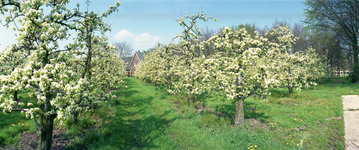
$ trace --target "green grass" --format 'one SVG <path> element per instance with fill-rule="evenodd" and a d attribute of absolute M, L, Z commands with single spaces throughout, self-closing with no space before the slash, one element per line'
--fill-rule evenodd
<path fill-rule="evenodd" d="M 74 143 L 70 148 L 79 148 L 84 145 L 90 149 L 246 149 L 251 146 L 257 146 L 257 149 L 292 149 L 293 147 L 288 147 L 277 141 L 264 130 L 252 128 L 248 125 L 241 127 L 232 127 L 232 121 L 228 118 L 219 118 L 212 113 L 204 113 L 203 116 L 199 113 L 195 113 L 195 109 L 186 105 L 186 100 L 178 96 L 172 96 L 165 92 L 160 91 L 164 88 L 157 88 L 149 84 L 144 83 L 136 78 L 127 78 L 127 84 L 128 88 L 126 90 L 113 92 L 113 94 L 120 95 L 124 94 L 126 95 L 110 102 L 111 106 L 111 117 L 108 121 L 108 124 L 103 125 L 99 128 L 90 132 L 83 138 Z M 182 105 L 176 105 L 175 102 L 181 101 Z"/>
<path fill-rule="evenodd" d="M 33 132 L 37 130 L 32 121 L 30 120 L 26 120 L 23 114 L 20 114 L 19 112 L 15 112 L 11 114 L 0 114 L 0 121 L 1 119 L 0 126 L 0 146 L 3 145 L 9 145 L 16 146 L 21 139 L 21 136 L 24 131 Z"/>
<path fill-rule="evenodd" d="M 121 91 L 113 91 L 114 95 L 123 96 L 106 103 L 94 114 L 86 114 L 79 119 L 79 125 L 72 127 L 70 121 L 65 125 L 66 132 L 63 137 L 75 140 L 68 148 L 77 149 L 111 149 L 244 149 L 258 147 L 254 149 L 329 149 L 333 147 L 344 150 L 344 134 L 343 109 L 341 95 L 354 95 L 359 94 L 359 85 L 346 82 L 336 82 L 337 80 L 329 80 L 313 89 L 305 89 L 300 92 L 296 91 L 292 96 L 288 96 L 288 89 L 282 88 L 270 89 L 271 95 L 267 96 L 268 102 L 252 96 L 245 100 L 245 116 L 246 122 L 244 126 L 237 127 L 233 126 L 234 106 L 234 101 L 223 97 L 218 94 L 213 94 L 207 97 L 197 97 L 194 105 L 189 107 L 185 95 L 175 96 L 168 94 L 163 87 L 156 87 L 131 77 L 126 79 L 128 88 Z M 6 137 L 13 136 L 12 141 L 8 140 L 2 144 L 14 143 L 18 140 L 23 129 L 19 126 L 14 127 L 10 124 L 26 121 L 23 115 L 15 113 L 13 114 L 0 114 L 0 119 L 6 122 L 0 121 L 0 142 L 1 135 L 6 133 Z M 77 135 L 86 133 L 81 139 Z M 95 124 L 95 129 L 88 130 L 88 127 L 92 128 Z M 334 117 L 342 119 L 326 119 Z M 29 124 L 33 125 L 33 121 L 29 120 Z"/>
<path fill-rule="evenodd" d="M 3 145 L 10 145 L 13 147 L 15 147 L 19 145 L 19 140 L 20 142 L 21 138 L 22 133 L 26 131 L 30 133 L 35 132 L 37 129 L 32 120 L 26 119 L 25 115 L 19 112 L 19 111 L 15 111 L 11 113 L 5 113 L 1 112 L 0 115 L 0 146 Z M 25 105 L 29 102 L 35 103 L 33 104 L 36 105 L 36 99 L 29 98 L 27 94 L 23 92 L 18 95 L 18 96 Z M 25 109 L 28 106 L 24 106 Z"/>
<path fill-rule="evenodd" d="M 344 149 L 344 138 L 343 109 L 341 95 L 355 95 L 359 94 L 359 85 L 346 82 L 342 83 L 334 84 L 336 80 L 334 80 L 316 87 L 316 90 L 310 89 L 305 89 L 290 96 L 287 89 L 283 88 L 274 89 L 270 89 L 271 95 L 267 97 L 268 101 L 266 102 L 253 96 L 245 100 L 245 115 L 246 119 L 253 118 L 260 121 L 267 126 L 269 130 L 264 131 L 273 137 L 282 145 L 292 146 L 292 148 L 317 149 L 330 149 L 330 147 L 334 146 L 338 149 Z M 233 100 L 226 100 L 218 96 L 214 96 L 209 98 L 206 98 L 205 105 L 216 112 L 228 117 L 234 116 L 234 109 Z M 332 117 L 341 117 L 341 120 L 332 119 L 325 120 Z M 296 146 L 298 143 L 300 146 Z"/>

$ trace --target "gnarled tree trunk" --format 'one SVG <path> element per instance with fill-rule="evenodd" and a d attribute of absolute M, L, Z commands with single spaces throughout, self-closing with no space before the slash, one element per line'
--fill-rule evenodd
<path fill-rule="evenodd" d="M 50 95 L 46 94 L 46 100 L 45 104 L 40 104 L 39 109 L 45 113 L 41 114 L 40 115 L 40 124 L 38 123 L 36 119 L 34 119 L 34 121 L 39 131 L 40 136 L 37 150 L 51 150 L 52 139 L 53 129 L 53 124 L 55 117 L 56 119 L 57 114 L 47 115 L 44 114 L 51 111 Z"/>
<path fill-rule="evenodd" d="M 51 150 L 52 139 L 53 129 L 53 117 L 45 117 L 41 119 L 42 128 L 38 131 L 40 132 L 40 136 L 37 150 Z"/>

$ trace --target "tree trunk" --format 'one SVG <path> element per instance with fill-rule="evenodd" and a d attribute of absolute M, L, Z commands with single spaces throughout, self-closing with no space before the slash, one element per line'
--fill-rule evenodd
<path fill-rule="evenodd" d="M 169 75 L 167 78 L 167 89 L 170 90 L 171 88 L 171 77 Z M 168 69 L 169 71 L 169 68 Z"/>
<path fill-rule="evenodd" d="M 238 98 L 240 97 L 235 97 L 235 108 L 236 106 L 235 115 L 235 126 L 239 126 L 244 124 L 244 99 Z"/>
<path fill-rule="evenodd" d="M 34 119 L 34 121 L 39 131 L 40 136 L 38 144 L 38 150 L 51 150 L 52 139 L 53 129 L 53 124 L 55 117 L 56 119 L 57 114 L 45 115 L 45 113 L 47 113 L 51 112 L 51 108 L 52 108 L 50 101 L 51 94 L 47 93 L 45 95 L 46 98 L 45 103 L 39 104 L 40 112 L 42 112 L 40 115 L 40 124 L 38 123 L 36 119 Z M 38 93 L 42 94 L 43 92 L 41 91 Z"/>
<path fill-rule="evenodd" d="M 189 88 L 188 91 L 188 101 L 189 105 L 192 105 L 193 103 L 193 97 L 192 88 Z"/>
<path fill-rule="evenodd" d="M 234 97 L 236 110 L 235 111 L 235 126 L 239 126 L 244 124 L 244 99 L 240 98 L 237 96 L 235 97 Z M 241 73 L 240 75 L 236 77 L 236 83 L 237 89 L 236 87 L 237 94 L 239 91 L 238 86 L 240 86 L 242 81 Z"/>
<path fill-rule="evenodd" d="M 263 97 L 263 92 L 264 90 L 261 86 L 260 91 L 261 91 L 259 95 L 261 97 Z"/>
<path fill-rule="evenodd" d="M 13 93 L 14 99 L 14 101 L 19 102 L 18 99 L 18 91 L 17 90 Z"/>
<path fill-rule="evenodd" d="M 36 119 L 34 119 L 34 121 L 39 131 L 40 136 L 38 144 L 38 150 L 51 150 L 52 139 L 53 129 L 53 124 L 55 117 L 56 119 L 57 114 L 48 115 L 40 114 L 40 124 L 38 123 Z M 44 113 L 50 112 L 51 110 L 51 104 L 49 99 L 50 95 L 48 94 L 46 94 L 46 100 L 45 104 L 42 104 L 39 106 L 40 110 L 44 111 Z"/>
<path fill-rule="evenodd" d="M 289 91 L 289 95 L 292 96 L 293 94 L 293 87 L 291 86 L 289 86 L 287 87 Z"/>
<path fill-rule="evenodd" d="M 168 72 L 169 72 L 171 67 L 169 66 L 168 65 L 167 70 L 168 71 L 167 74 L 167 85 L 168 83 L 167 87 L 169 91 L 171 89 L 171 85 L 172 81 L 171 83 L 172 79 L 171 81 L 171 75 L 168 75 Z M 170 64 L 170 62 L 167 62 L 167 64 Z"/>
<path fill-rule="evenodd" d="M 43 127 L 43 128 L 40 129 L 40 136 L 37 150 L 51 150 L 52 139 L 53 129 L 53 121 L 52 117 L 48 116 L 50 117 L 42 118 L 41 119 L 41 123 Z"/>
<path fill-rule="evenodd" d="M 290 98 L 292 96 L 293 90 L 293 86 L 288 83 L 290 83 L 288 79 L 287 80 L 288 84 L 287 89 L 288 87 Z M 289 74 L 291 74 L 291 68 L 289 68 L 288 71 Z"/>
<path fill-rule="evenodd" d="M 353 64 L 354 68 L 353 71 L 352 82 L 355 83 L 359 81 L 359 65 L 358 54 L 358 50 L 359 48 L 357 44 L 358 43 L 357 39 L 354 40 L 357 41 L 353 45 L 354 65 Z"/>
<path fill-rule="evenodd" d="M 332 59 L 330 60 L 330 64 L 331 68 L 330 66 L 331 70 L 331 80 L 334 76 L 334 72 Z"/>
<path fill-rule="evenodd" d="M 192 92 L 193 92 L 193 87 L 189 87 L 191 88 L 188 88 L 188 101 L 191 106 L 193 103 L 193 96 L 194 96 Z M 190 85 L 193 86 L 194 84 L 193 79 L 190 80 Z"/>
<path fill-rule="evenodd" d="M 91 27 L 87 27 L 86 31 L 87 37 L 86 45 L 88 49 L 87 53 L 87 57 L 85 63 L 84 69 L 85 69 L 82 75 L 82 78 L 88 77 L 86 78 L 91 79 L 91 69 L 92 65 L 91 63 L 92 55 L 92 42 L 91 35 L 88 34 L 92 33 L 92 25 Z"/>
<path fill-rule="evenodd" d="M 77 123 L 79 112 L 78 112 L 74 110 L 73 113 L 73 121 L 72 126 L 76 125 Z"/>

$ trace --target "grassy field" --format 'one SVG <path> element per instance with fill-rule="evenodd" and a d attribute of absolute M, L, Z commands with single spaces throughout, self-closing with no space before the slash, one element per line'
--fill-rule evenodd
<path fill-rule="evenodd" d="M 228 100 L 219 95 L 213 94 L 208 97 L 198 97 L 193 107 L 189 107 L 185 96 L 173 96 L 168 94 L 163 87 L 158 88 L 134 78 L 126 78 L 128 89 L 121 91 L 113 91 L 115 95 L 122 96 L 105 104 L 95 116 L 90 114 L 83 116 L 78 126 L 72 127 L 68 122 L 63 138 L 72 139 L 72 144 L 67 148 L 80 149 L 86 147 L 90 149 L 217 149 L 329 149 L 333 148 L 344 149 L 343 108 L 340 95 L 353 95 L 359 93 L 358 84 L 352 84 L 342 79 L 333 80 L 317 86 L 316 90 L 310 89 L 295 93 L 291 98 L 285 88 L 270 89 L 271 96 L 267 97 L 268 101 L 251 97 L 245 100 L 245 111 L 246 125 L 238 127 L 233 126 L 234 107 L 233 100 Z M 36 132 L 32 121 L 24 119 L 23 115 L 17 113 L 13 114 L 0 114 L 0 145 L 18 144 L 22 131 Z M 87 129 L 94 125 L 92 130 Z M 5 142 L 1 142 L 5 136 Z"/>

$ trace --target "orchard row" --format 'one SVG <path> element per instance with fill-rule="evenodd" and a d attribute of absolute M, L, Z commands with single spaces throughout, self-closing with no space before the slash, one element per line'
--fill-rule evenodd
<path fill-rule="evenodd" d="M 235 125 L 240 125 L 244 124 L 244 100 L 250 96 L 256 94 L 265 98 L 269 87 L 287 87 L 291 95 L 295 88 L 300 91 L 303 87 L 308 88 L 317 85 L 317 81 L 328 72 L 328 66 L 322 58 L 311 48 L 294 53 L 292 51 L 292 44 L 297 40 L 288 28 L 280 26 L 268 31 L 265 36 L 276 37 L 271 40 L 259 36 L 256 31 L 254 36 L 250 36 L 244 28 L 235 31 L 231 28 L 226 27 L 206 41 L 200 42 L 199 38 L 202 33 L 195 24 L 200 20 L 207 21 L 212 18 L 206 18 L 202 12 L 194 15 L 186 16 L 176 20 L 185 30 L 175 38 L 180 39 L 178 44 L 171 43 L 166 45 L 158 44 L 157 49 L 150 53 L 145 55 L 145 60 L 141 62 L 136 69 L 136 76 L 144 81 L 159 85 L 167 86 L 169 93 L 176 94 L 183 92 L 188 93 L 188 103 L 192 104 L 195 96 L 201 95 L 216 90 L 225 92 L 228 99 L 234 99 L 236 107 L 235 114 Z M 210 49 L 215 53 L 207 56 L 203 55 L 203 51 Z"/>

